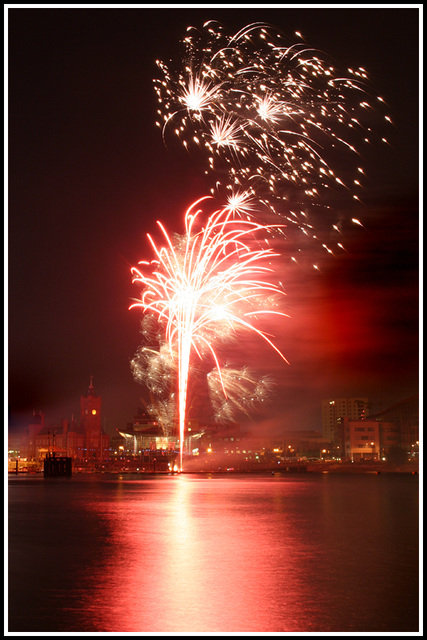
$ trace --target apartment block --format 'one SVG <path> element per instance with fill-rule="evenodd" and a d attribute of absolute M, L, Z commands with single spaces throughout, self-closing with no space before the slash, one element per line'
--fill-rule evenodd
<path fill-rule="evenodd" d="M 369 402 L 368 398 L 331 398 L 322 400 L 322 435 L 325 440 L 333 444 L 340 444 L 340 427 L 343 423 L 344 418 L 351 420 L 357 420 L 365 418 L 369 415 Z"/>

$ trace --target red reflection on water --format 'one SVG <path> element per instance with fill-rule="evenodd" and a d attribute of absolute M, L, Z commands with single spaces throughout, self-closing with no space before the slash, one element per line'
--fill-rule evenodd
<path fill-rule="evenodd" d="M 262 485 L 253 481 L 237 487 L 237 480 L 198 478 L 183 475 L 160 482 L 153 481 L 151 493 L 96 506 L 108 520 L 114 547 L 110 558 L 96 578 L 90 604 L 91 623 L 99 630 L 114 632 L 263 631 L 285 631 L 296 627 L 296 620 L 301 617 L 301 573 L 297 568 L 305 547 L 294 538 L 283 514 L 283 501 L 287 499 L 282 487 L 274 494 L 267 513 L 260 509 L 259 502 Z M 298 486 L 289 482 L 287 492 L 298 490 Z"/>
<path fill-rule="evenodd" d="M 281 477 L 250 474 L 204 477 L 199 475 L 161 476 L 129 479 L 104 477 L 71 478 L 63 482 L 13 481 L 9 521 L 10 598 L 9 621 L 14 631 L 47 632 L 175 633 L 288 632 L 292 633 L 333 632 L 416 632 L 419 628 L 419 493 L 417 476 L 405 474 L 285 474 Z"/>

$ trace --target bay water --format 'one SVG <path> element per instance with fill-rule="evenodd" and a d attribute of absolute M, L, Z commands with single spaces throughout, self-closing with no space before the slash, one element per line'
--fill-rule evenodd
<path fill-rule="evenodd" d="M 133 634 L 326 633 L 418 632 L 419 628 L 419 497 L 418 476 L 409 474 L 183 474 L 175 475 L 77 475 L 70 478 L 48 478 L 26 474 L 8 477 L 8 632 Z"/>

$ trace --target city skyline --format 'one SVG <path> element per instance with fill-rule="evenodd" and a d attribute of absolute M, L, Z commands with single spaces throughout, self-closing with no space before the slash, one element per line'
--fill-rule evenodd
<path fill-rule="evenodd" d="M 376 417 L 392 410 L 396 407 L 415 400 L 419 397 L 418 393 L 413 396 L 398 399 L 397 401 L 378 410 L 377 403 L 368 398 L 352 397 L 345 398 L 329 396 L 321 399 L 318 409 L 319 417 L 316 424 L 311 425 L 309 430 L 323 435 L 326 439 L 331 428 L 330 420 L 325 413 L 325 408 L 331 404 L 340 403 L 340 412 L 336 415 L 350 417 L 355 420 Z M 306 426 L 293 423 L 283 424 L 278 428 L 265 431 L 251 428 L 251 422 L 246 420 L 229 421 L 226 417 L 223 421 L 213 418 L 199 421 L 198 415 L 193 414 L 189 419 L 190 425 L 192 421 L 199 424 L 201 428 L 216 426 L 227 425 L 232 428 L 233 424 L 240 429 L 242 421 L 243 427 L 242 433 L 253 436 L 279 438 L 288 432 L 297 431 L 308 431 Z M 50 415 L 45 413 L 42 408 L 34 408 L 26 424 L 22 424 L 22 428 L 18 430 L 9 432 L 11 439 L 15 444 L 21 439 L 23 434 L 36 418 L 41 419 L 44 427 L 62 430 L 64 424 L 80 424 L 79 413 L 81 409 L 82 398 L 87 397 L 87 392 L 81 394 L 80 399 L 75 401 L 76 409 L 70 416 L 63 416 L 59 419 L 52 420 Z M 124 423 L 118 424 L 108 432 L 109 437 L 113 436 L 133 423 L 133 421 L 142 415 L 151 420 L 156 420 L 156 416 L 151 416 L 142 402 L 134 411 L 130 411 Z M 174 430 L 178 430 L 178 417 L 176 416 L 173 424 L 168 424 L 168 429 L 164 431 L 164 435 L 170 435 Z M 96 398 L 104 405 L 104 399 L 96 392 L 96 388 L 93 382 L 93 376 L 90 376 L 89 390 L 92 389 Z M 99 423 L 103 431 L 105 423 L 102 405 L 98 413 Z"/>
<path fill-rule="evenodd" d="M 369 397 L 379 410 L 419 392 L 418 288 L 419 250 L 418 195 L 418 13 L 417 9 L 235 9 L 51 9 L 9 9 L 9 61 L 8 314 L 9 417 L 12 428 L 23 427 L 35 408 L 41 410 L 55 422 L 70 417 L 90 375 L 102 398 L 106 432 L 111 433 L 132 418 L 146 393 L 133 379 L 129 363 L 140 344 L 140 315 L 127 309 L 138 292 L 131 282 L 130 269 L 147 251 L 146 234 L 153 231 L 156 219 L 165 220 L 170 228 L 179 232 L 186 207 L 207 192 L 207 183 L 193 159 L 167 149 L 155 124 L 156 102 L 152 83 L 156 59 L 174 55 L 187 26 L 215 18 L 233 29 L 261 19 L 282 30 L 289 38 L 298 29 L 310 45 L 330 55 L 338 67 L 364 66 L 371 77 L 369 89 L 385 98 L 393 124 L 389 145 L 372 149 L 365 159 L 366 183 L 357 212 L 364 225 L 344 238 L 347 252 L 338 258 L 325 255 L 318 273 L 301 269 L 282 269 L 289 317 L 276 326 L 280 347 L 291 365 L 273 360 L 263 347 L 255 344 L 250 365 L 276 378 L 276 396 L 264 415 L 254 414 L 253 424 L 268 430 L 284 424 L 314 429 L 321 424 L 320 400 L 327 397 Z M 338 203 L 346 217 L 350 205 Z"/>

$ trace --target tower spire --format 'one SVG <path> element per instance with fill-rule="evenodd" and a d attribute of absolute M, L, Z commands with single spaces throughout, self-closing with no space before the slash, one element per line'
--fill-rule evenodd
<path fill-rule="evenodd" d="M 94 376 L 92 374 L 90 377 L 90 382 L 88 391 L 88 395 L 95 395 L 94 393 L 93 380 Z"/>

